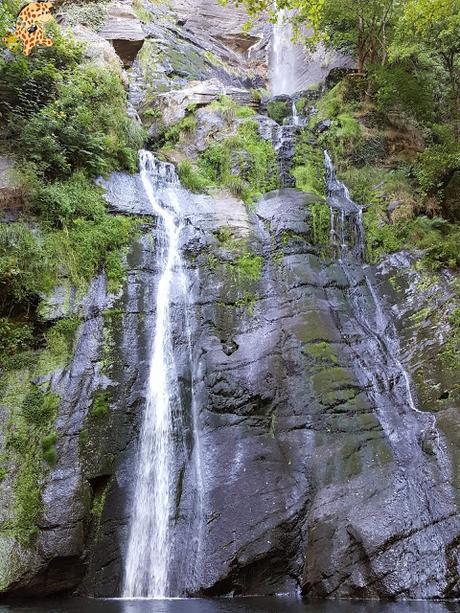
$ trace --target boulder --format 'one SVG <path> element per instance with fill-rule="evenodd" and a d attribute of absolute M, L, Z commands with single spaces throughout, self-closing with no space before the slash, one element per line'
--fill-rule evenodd
<path fill-rule="evenodd" d="M 114 70 L 125 80 L 122 62 L 120 58 L 117 54 L 113 46 L 104 38 L 83 25 L 78 25 L 72 29 L 74 37 L 77 41 L 84 43 L 84 52 L 87 59 L 99 67 L 108 67 Z"/>
<path fill-rule="evenodd" d="M 316 133 L 320 134 L 330 129 L 332 122 L 330 119 L 325 119 L 323 120 L 322 120 L 316 125 L 315 130 Z"/>
<path fill-rule="evenodd" d="M 144 42 L 146 36 L 141 23 L 135 14 L 131 6 L 121 2 L 116 2 L 109 7 L 104 25 L 100 33 L 100 37 L 110 41 L 125 67 L 131 66 L 134 61 Z"/>
<path fill-rule="evenodd" d="M 229 96 L 239 104 L 247 105 L 251 103 L 251 96 L 249 91 L 235 87 L 230 86 L 226 86 L 217 79 L 211 79 L 206 81 L 191 83 L 190 86 L 180 90 L 167 92 L 158 96 L 157 100 L 162 111 L 165 125 L 172 125 L 184 117 L 187 109 L 191 105 L 204 106 L 209 104 L 216 100 L 223 95 Z"/>

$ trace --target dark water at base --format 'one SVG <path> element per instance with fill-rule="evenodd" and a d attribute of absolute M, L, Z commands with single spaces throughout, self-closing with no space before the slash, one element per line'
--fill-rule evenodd
<path fill-rule="evenodd" d="M 0 604 L 0 613 L 448 613 L 460 611 L 460 603 L 433 603 L 417 601 L 398 603 L 387 603 L 367 601 L 322 601 L 306 603 L 292 598 L 275 598 L 256 597 L 252 598 L 204 600 L 200 599 L 176 600 L 104 600 L 78 599 L 42 601 L 36 603 L 30 602 L 26 604 Z"/>

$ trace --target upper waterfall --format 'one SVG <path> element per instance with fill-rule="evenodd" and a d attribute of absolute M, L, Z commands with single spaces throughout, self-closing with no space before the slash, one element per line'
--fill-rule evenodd
<path fill-rule="evenodd" d="M 284 94 L 291 95 L 297 91 L 297 78 L 299 55 L 298 50 L 292 39 L 293 34 L 291 25 L 287 20 L 288 15 L 287 10 L 283 9 L 278 12 L 277 21 L 273 28 L 273 38 L 271 55 L 270 60 L 270 89 L 273 96 Z"/>

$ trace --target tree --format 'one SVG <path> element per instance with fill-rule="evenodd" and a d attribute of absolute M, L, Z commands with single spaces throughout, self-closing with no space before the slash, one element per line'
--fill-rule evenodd
<path fill-rule="evenodd" d="M 287 9 L 297 35 L 302 34 L 308 27 L 314 31 L 307 41 L 310 45 L 322 41 L 356 56 L 359 72 L 365 71 L 368 65 L 378 63 L 382 64 L 386 62 L 389 35 L 393 28 L 395 16 L 401 6 L 401 0 L 277 0 L 276 10 Z M 273 11 L 271 0 L 235 0 L 235 3 L 244 5 L 249 15 L 253 16 L 262 11 Z"/>
<path fill-rule="evenodd" d="M 409 0 L 406 4 L 396 29 L 395 38 L 390 50 L 391 57 L 396 60 L 400 59 L 429 57 L 441 63 L 447 74 L 450 87 L 454 113 L 458 119 L 460 103 L 460 0 Z"/>

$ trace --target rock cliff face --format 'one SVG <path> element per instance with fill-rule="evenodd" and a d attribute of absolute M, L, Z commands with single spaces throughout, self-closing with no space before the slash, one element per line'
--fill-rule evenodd
<path fill-rule="evenodd" d="M 310 597 L 454 598 L 460 595 L 459 449 L 458 426 L 460 395 L 457 370 L 445 368 L 442 356 L 450 332 L 446 317 L 455 281 L 449 274 L 430 280 L 414 266 L 415 258 L 402 252 L 364 273 L 360 264 L 347 271 L 328 243 L 328 234 L 318 237 L 318 205 L 318 197 L 289 188 L 265 194 L 252 211 L 225 192 L 206 196 L 180 192 L 185 229 L 181 238 L 191 292 L 189 312 L 192 323 L 193 367 L 188 366 L 179 305 L 173 301 L 174 335 L 185 403 L 189 405 L 192 383 L 198 408 L 203 501 L 201 547 L 194 571 L 172 563 L 175 592 L 188 595 L 267 594 L 298 590 Z M 0 535 L 0 586 L 4 591 L 43 595 L 63 591 L 99 596 L 119 596 L 126 552 L 139 429 L 143 413 L 159 271 L 156 261 L 155 222 L 138 177 L 117 173 L 103 183 L 111 210 L 141 217 L 141 230 L 127 257 L 127 280 L 120 294 L 108 294 L 104 274 L 95 278 L 84 297 L 62 286 L 50 296 L 45 317 L 53 318 L 78 311 L 82 319 L 70 365 L 49 375 L 50 387 L 63 398 L 56 423 L 58 460 L 42 484 L 43 511 L 33 546 L 21 545 L 11 536 Z M 136 24 L 136 36 L 109 25 L 121 2 L 108 9 L 105 28 L 90 35 L 95 58 L 113 57 L 104 40 L 131 40 L 128 47 L 113 44 L 128 71 L 132 113 L 159 104 L 166 124 L 181 118 L 190 102 L 205 106 L 219 91 L 250 103 L 250 89 L 266 79 L 271 27 L 260 20 L 247 35 L 240 32 L 246 17 L 238 10 L 209 2 L 178 3 L 172 8 L 144 3 L 154 20 Z M 196 483 L 187 461 L 193 449 L 190 416 L 185 420 L 184 445 L 171 480 L 176 487 L 175 562 L 186 544 Z M 410 406 L 401 372 L 374 332 L 379 320 L 393 320 L 398 332 L 401 364 L 410 373 L 418 410 Z M 3 522 L 12 514 L 12 481 L 1 481 Z M 133 40 L 143 48 L 134 59 Z M 109 411 L 94 410 L 100 399 Z"/>

